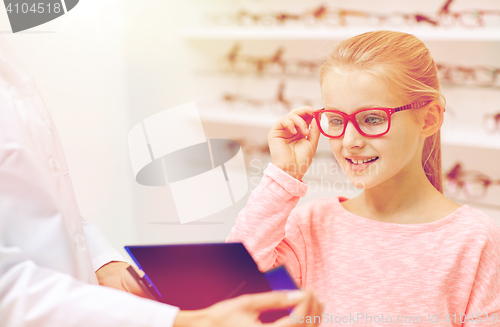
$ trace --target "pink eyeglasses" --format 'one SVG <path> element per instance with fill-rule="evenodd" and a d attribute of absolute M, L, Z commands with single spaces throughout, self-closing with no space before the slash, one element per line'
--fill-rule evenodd
<path fill-rule="evenodd" d="M 338 138 L 343 136 L 347 126 L 347 122 L 351 121 L 359 133 L 364 136 L 371 137 L 378 137 L 384 135 L 389 131 L 391 123 L 391 117 L 394 113 L 405 110 L 422 108 L 430 102 L 417 102 L 395 108 L 374 108 L 362 109 L 349 115 L 343 112 L 335 110 L 329 110 L 321 109 L 313 113 L 321 133 L 327 137 L 332 138 Z"/>

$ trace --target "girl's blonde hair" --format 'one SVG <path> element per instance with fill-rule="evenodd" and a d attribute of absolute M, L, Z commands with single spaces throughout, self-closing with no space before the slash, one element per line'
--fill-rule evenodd
<path fill-rule="evenodd" d="M 382 80 L 394 94 L 404 99 L 409 103 L 439 100 L 444 107 L 446 101 L 440 90 L 436 64 L 432 58 L 428 49 L 421 41 L 411 34 L 392 31 L 375 31 L 362 34 L 343 41 L 336 45 L 332 53 L 320 68 L 320 86 L 331 71 L 347 72 L 352 71 L 365 71 Z M 428 179 L 438 191 L 443 192 L 441 169 L 441 154 L 440 131 L 426 138 L 422 153 L 422 166 Z M 418 114 L 419 109 L 412 109 L 414 119 L 418 122 L 423 118 Z"/>

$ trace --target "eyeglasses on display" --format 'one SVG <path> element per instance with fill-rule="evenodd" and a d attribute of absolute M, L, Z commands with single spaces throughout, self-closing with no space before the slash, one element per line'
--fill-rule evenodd
<path fill-rule="evenodd" d="M 271 75 L 300 76 L 318 76 L 319 68 L 323 61 L 323 60 L 289 59 L 284 59 L 283 57 L 285 50 L 283 47 L 278 47 L 275 52 L 268 56 L 255 56 L 245 55 L 241 53 L 241 45 L 237 42 L 224 57 L 222 63 L 222 71 L 228 73 L 244 74 L 251 73 L 255 73 L 259 75 L 267 74 Z"/>
<path fill-rule="evenodd" d="M 275 75 L 303 77 L 317 77 L 319 73 L 319 69 L 325 59 L 310 60 L 306 59 L 284 59 L 285 47 L 278 47 L 271 55 L 265 56 L 256 56 L 246 55 L 241 53 L 242 46 L 237 42 L 222 59 L 222 72 L 227 73 L 244 74 L 255 73 L 259 75 Z M 436 64 L 438 73 L 438 77 L 441 83 L 451 85 L 464 85 L 488 87 L 500 87 L 500 67 L 496 67 L 484 65 L 469 66 L 453 65 L 441 62 Z"/>
<path fill-rule="evenodd" d="M 500 111 L 499 113 L 493 114 L 486 114 L 485 117 L 485 124 L 488 132 L 492 133 L 496 132 L 500 132 Z"/>
<path fill-rule="evenodd" d="M 283 12 L 267 13 L 252 13 L 246 10 L 241 10 L 233 14 L 221 13 L 213 13 L 205 16 L 205 20 L 214 25 L 253 26 L 281 26 L 289 24 L 301 24 L 307 26 L 325 26 L 340 27 L 362 25 L 392 25 L 397 26 L 405 24 L 411 25 L 415 23 L 428 23 L 434 26 L 438 25 L 437 21 L 429 16 L 422 14 L 399 13 L 383 14 L 369 12 L 357 10 L 328 8 L 324 6 L 320 6 L 312 10 L 309 10 L 301 14 L 295 14 Z"/>
<path fill-rule="evenodd" d="M 280 12 L 256 13 L 252 13 L 244 9 L 242 9 L 235 13 L 214 13 L 204 16 L 211 24 L 220 25 L 253 26 L 277 26 L 289 24 L 300 24 L 308 26 L 319 25 L 340 27 L 349 26 L 370 25 L 374 26 L 389 25 L 397 26 L 404 25 L 424 24 L 429 26 L 442 27 L 453 27 L 458 26 L 468 28 L 475 28 L 487 25 L 497 25 L 500 21 L 500 11 L 496 10 L 487 10 L 475 9 L 455 11 L 451 11 L 449 8 L 453 0 L 447 0 L 440 10 L 433 14 L 413 13 L 398 13 L 400 12 L 386 13 L 370 12 L 361 10 L 334 8 L 321 5 L 311 10 L 306 10 L 301 13 Z"/>
<path fill-rule="evenodd" d="M 389 131 L 391 124 L 391 117 L 394 113 L 410 109 L 416 109 L 424 107 L 429 102 L 417 102 L 395 108 L 370 108 L 358 110 L 350 115 L 340 111 L 322 109 L 314 112 L 314 116 L 321 133 L 327 137 L 332 138 L 338 138 L 344 136 L 348 121 L 352 122 L 354 126 L 361 135 L 369 137 L 378 137 L 384 135 Z"/>
<path fill-rule="evenodd" d="M 461 163 L 456 163 L 450 171 L 445 176 L 445 183 L 444 181 L 445 190 L 452 196 L 459 196 L 461 189 L 466 197 L 472 200 L 480 200 L 486 197 L 488 188 L 496 184 L 500 184 L 500 180 L 493 180 L 484 174 L 480 172 L 472 170 L 466 171 L 462 170 Z"/>
<path fill-rule="evenodd" d="M 469 85 L 491 87 L 495 86 L 500 87 L 498 76 L 500 73 L 500 68 L 489 66 L 468 66 L 452 65 L 441 63 L 436 64 L 438 71 L 438 77 L 441 82 L 453 85 Z"/>
<path fill-rule="evenodd" d="M 247 96 L 239 94 L 227 93 L 223 94 L 223 101 L 230 104 L 235 105 L 239 104 L 248 105 L 256 107 L 268 107 L 274 110 L 278 110 L 280 114 L 288 113 L 291 109 L 302 106 L 313 106 L 313 100 L 308 98 L 296 96 L 294 97 L 289 97 L 285 95 L 286 82 L 281 81 L 278 87 L 275 97 L 269 99 L 261 98 L 256 98 L 252 96 Z"/>
<path fill-rule="evenodd" d="M 481 27 L 486 25 L 485 22 L 496 24 L 498 24 L 500 16 L 500 11 L 496 10 L 466 10 L 453 12 L 449 10 L 449 7 L 454 0 L 447 0 L 439 12 L 438 17 L 439 25 L 447 27 L 451 26 L 474 27 Z"/>

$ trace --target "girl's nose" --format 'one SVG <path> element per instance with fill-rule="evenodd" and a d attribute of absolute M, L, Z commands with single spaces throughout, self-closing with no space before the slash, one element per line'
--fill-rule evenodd
<path fill-rule="evenodd" d="M 359 147 L 363 147 L 365 144 L 365 140 L 363 136 L 357 130 L 354 125 L 351 121 L 348 121 L 347 124 L 344 136 L 343 137 L 343 146 L 347 148 Z"/>

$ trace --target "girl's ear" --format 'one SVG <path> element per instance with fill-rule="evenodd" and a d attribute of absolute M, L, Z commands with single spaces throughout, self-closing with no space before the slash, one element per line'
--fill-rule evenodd
<path fill-rule="evenodd" d="M 421 130 L 421 136 L 426 137 L 430 136 L 437 132 L 440 128 L 443 122 L 443 118 L 444 108 L 441 102 L 437 100 L 434 100 L 427 105 L 426 113 L 424 115 L 424 123 Z"/>

